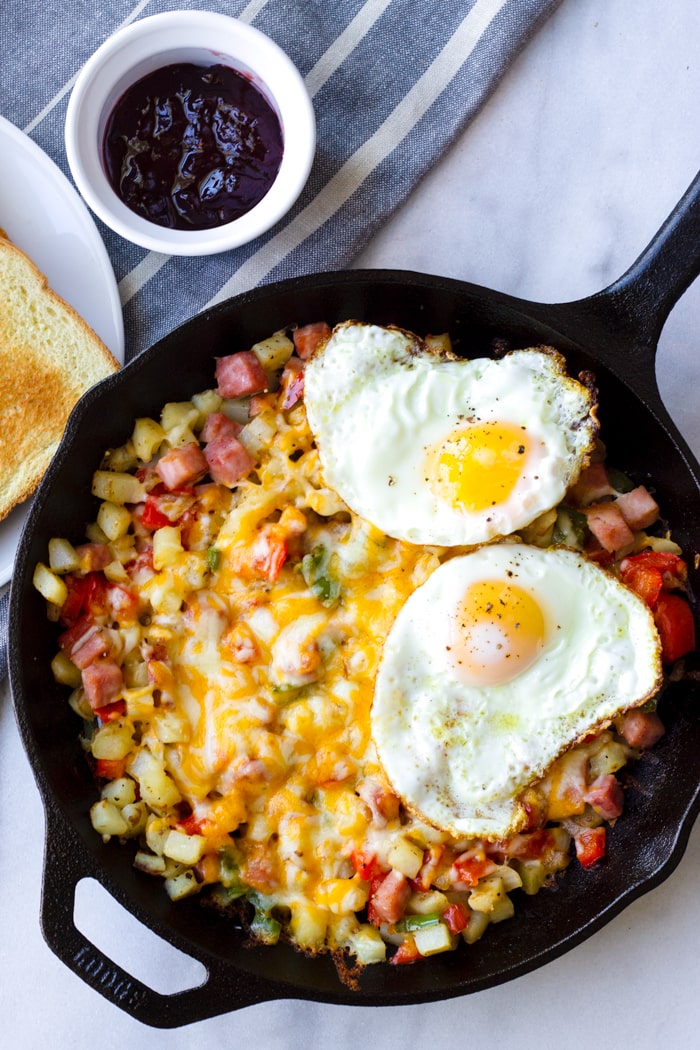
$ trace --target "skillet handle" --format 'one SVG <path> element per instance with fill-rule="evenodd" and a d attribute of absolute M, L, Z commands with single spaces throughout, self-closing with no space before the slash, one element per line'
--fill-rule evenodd
<path fill-rule="evenodd" d="M 647 348 L 654 353 L 664 324 L 671 310 L 683 293 L 700 273 L 700 172 L 664 223 L 638 258 L 624 274 L 604 290 L 585 301 L 595 312 L 609 319 L 612 312 L 618 325 L 622 325 L 634 346 Z"/>
<path fill-rule="evenodd" d="M 241 973 L 215 957 L 198 957 L 207 970 L 207 978 L 201 986 L 170 994 L 161 994 L 134 977 L 110 959 L 76 928 L 73 916 L 76 889 L 79 881 L 92 873 L 85 870 L 72 836 L 61 834 L 62 821 L 51 819 L 47 812 L 44 880 L 41 903 L 41 926 L 46 942 L 57 957 L 86 983 L 110 1002 L 144 1024 L 160 1028 L 173 1028 L 276 998 L 273 983 L 258 980 L 253 975 Z"/>

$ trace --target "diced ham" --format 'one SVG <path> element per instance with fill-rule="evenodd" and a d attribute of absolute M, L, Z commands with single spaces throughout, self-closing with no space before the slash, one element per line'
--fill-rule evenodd
<path fill-rule="evenodd" d="M 280 408 L 286 411 L 293 407 L 302 399 L 304 387 L 304 367 L 302 362 L 297 358 L 292 357 L 288 362 L 283 371 L 280 382 L 280 390 L 278 394 L 278 403 Z"/>
<path fill-rule="evenodd" d="M 201 431 L 200 436 L 201 442 L 205 444 L 221 436 L 227 435 L 233 437 L 238 437 L 242 429 L 242 425 L 234 420 L 229 418 L 223 412 L 212 412 L 207 418 Z"/>
<path fill-rule="evenodd" d="M 97 710 L 113 702 L 122 690 L 123 684 L 123 677 L 121 669 L 114 660 L 99 660 L 84 668 L 82 672 L 82 681 L 86 696 L 92 709 Z"/>
<path fill-rule="evenodd" d="M 570 489 L 569 496 L 576 506 L 583 507 L 601 500 L 606 497 L 615 495 L 615 490 L 610 483 L 606 467 L 603 462 L 595 462 L 584 468 L 577 481 Z"/>
<path fill-rule="evenodd" d="M 208 465 L 205 456 L 197 442 L 191 442 L 166 453 L 157 463 L 154 468 L 168 490 L 180 489 L 197 481 L 207 473 Z"/>
<path fill-rule="evenodd" d="M 303 360 L 308 360 L 319 346 L 327 341 L 331 333 L 330 327 L 324 322 L 317 322 L 300 327 L 293 332 L 293 341 L 297 355 Z"/>
<path fill-rule="evenodd" d="M 72 627 L 60 635 L 58 640 L 61 648 L 75 665 L 81 670 L 99 658 L 112 655 L 114 647 L 112 637 L 106 629 L 92 622 L 87 618 L 82 618 Z"/>
<path fill-rule="evenodd" d="M 394 924 L 401 918 L 412 891 L 410 884 L 404 875 L 393 868 L 385 877 L 376 880 L 376 885 L 373 885 L 369 903 L 369 912 L 370 920 L 375 926 L 384 923 Z"/>
<path fill-rule="evenodd" d="M 257 416 L 266 411 L 274 411 L 277 406 L 278 394 L 276 392 L 253 395 L 250 399 L 248 410 L 249 419 L 253 419 Z"/>
<path fill-rule="evenodd" d="M 621 512 L 626 522 L 632 530 L 646 529 L 659 518 L 659 507 L 645 486 L 639 486 L 619 496 L 616 501 L 616 505 Z"/>
<path fill-rule="evenodd" d="M 356 789 L 357 793 L 370 809 L 373 821 L 377 827 L 385 827 L 388 821 L 398 817 L 400 801 L 397 796 L 371 777 L 366 777 L 358 783 Z"/>
<path fill-rule="evenodd" d="M 222 435 L 207 443 L 204 453 L 209 471 L 214 481 L 230 487 L 236 484 L 248 475 L 255 465 L 255 461 L 242 444 L 234 436 Z"/>
<path fill-rule="evenodd" d="M 257 393 L 266 389 L 268 385 L 267 376 L 255 354 L 251 351 L 242 351 L 217 359 L 216 366 L 217 393 L 224 398 L 235 398 Z"/>
<path fill-rule="evenodd" d="M 622 813 L 624 802 L 624 793 L 621 785 L 613 774 L 603 774 L 593 781 L 585 795 L 585 801 L 605 820 L 615 819 Z"/>
<path fill-rule="evenodd" d="M 633 709 L 625 714 L 619 728 L 620 734 L 631 747 L 642 749 L 650 748 L 664 735 L 665 729 L 661 720 L 656 712 L 645 712 L 638 709 Z"/>
<path fill-rule="evenodd" d="M 603 549 L 609 552 L 618 551 L 633 542 L 634 536 L 621 511 L 615 501 L 593 504 L 585 509 L 589 529 L 598 541 Z"/>

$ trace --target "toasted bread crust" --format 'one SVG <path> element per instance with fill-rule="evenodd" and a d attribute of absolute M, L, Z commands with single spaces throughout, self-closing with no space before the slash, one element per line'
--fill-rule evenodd
<path fill-rule="evenodd" d="M 82 394 L 97 382 L 117 370 L 120 365 L 99 338 L 79 315 L 50 288 L 46 278 L 25 254 L 5 237 L 0 236 L 0 496 L 0 520 L 37 488 L 60 441 L 70 412 Z"/>

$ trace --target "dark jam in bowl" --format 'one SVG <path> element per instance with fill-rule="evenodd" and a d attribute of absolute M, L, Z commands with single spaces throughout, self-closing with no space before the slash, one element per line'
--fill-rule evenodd
<path fill-rule="evenodd" d="M 226 224 L 251 210 L 269 191 L 280 167 L 283 149 L 282 133 L 278 117 L 260 91 L 241 74 L 223 65 L 204 67 L 182 62 L 161 68 L 140 79 L 122 95 L 109 117 L 103 141 L 104 162 L 110 183 L 123 202 L 133 211 L 156 224 L 178 230 L 202 230 Z"/>

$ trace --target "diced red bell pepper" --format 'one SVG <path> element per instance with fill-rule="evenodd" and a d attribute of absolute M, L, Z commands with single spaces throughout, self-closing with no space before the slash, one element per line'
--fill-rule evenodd
<path fill-rule="evenodd" d="M 122 777 L 125 771 L 126 759 L 122 758 L 120 759 L 97 759 L 95 772 L 97 777 L 109 780 L 113 780 Z"/>
<path fill-rule="evenodd" d="M 492 859 L 486 856 L 482 850 L 471 850 L 462 854 L 455 859 L 452 866 L 456 881 L 463 883 L 468 886 L 476 886 L 481 878 L 493 871 L 496 865 Z"/>
<path fill-rule="evenodd" d="M 171 525 L 170 519 L 163 513 L 158 508 L 156 500 L 149 494 L 147 497 L 141 517 L 141 522 L 144 528 L 154 531 L 165 526 Z"/>
<path fill-rule="evenodd" d="M 442 917 L 452 934 L 457 934 L 467 928 L 470 917 L 469 911 L 465 904 L 458 901 L 448 906 Z"/>
<path fill-rule="evenodd" d="M 418 950 L 413 935 L 408 932 L 389 961 L 390 965 L 400 965 L 413 963 L 423 958 Z"/>
<path fill-rule="evenodd" d="M 61 621 L 65 626 L 70 628 L 84 615 L 94 618 L 102 615 L 107 612 L 108 607 L 107 594 L 107 581 L 102 571 L 94 571 L 81 576 L 69 575 L 64 578 L 68 591 L 68 596 L 61 609 L 60 617 Z"/>
<path fill-rule="evenodd" d="M 125 715 L 126 711 L 126 704 L 124 700 L 118 700 L 114 702 L 103 706 L 97 709 L 96 713 L 100 722 L 105 723 L 117 720 Z"/>
<path fill-rule="evenodd" d="M 351 861 L 354 869 L 359 878 L 368 882 L 382 873 L 381 868 L 374 853 L 369 855 L 360 850 L 353 850 L 351 854 Z"/>
<path fill-rule="evenodd" d="M 668 664 L 674 662 L 694 649 L 696 645 L 694 616 L 688 602 L 678 594 L 664 591 L 659 595 L 654 608 L 654 618 L 661 640 L 663 662 Z"/>
<path fill-rule="evenodd" d="M 688 574 L 685 561 L 674 553 L 646 550 L 636 554 L 625 557 L 620 564 L 620 576 L 623 582 L 638 594 L 653 609 L 662 590 L 674 580 L 684 580 Z"/>
<path fill-rule="evenodd" d="M 574 837 L 576 856 L 583 868 L 588 868 L 605 856 L 606 846 L 606 829 L 604 825 L 594 828 L 582 828 Z"/>

